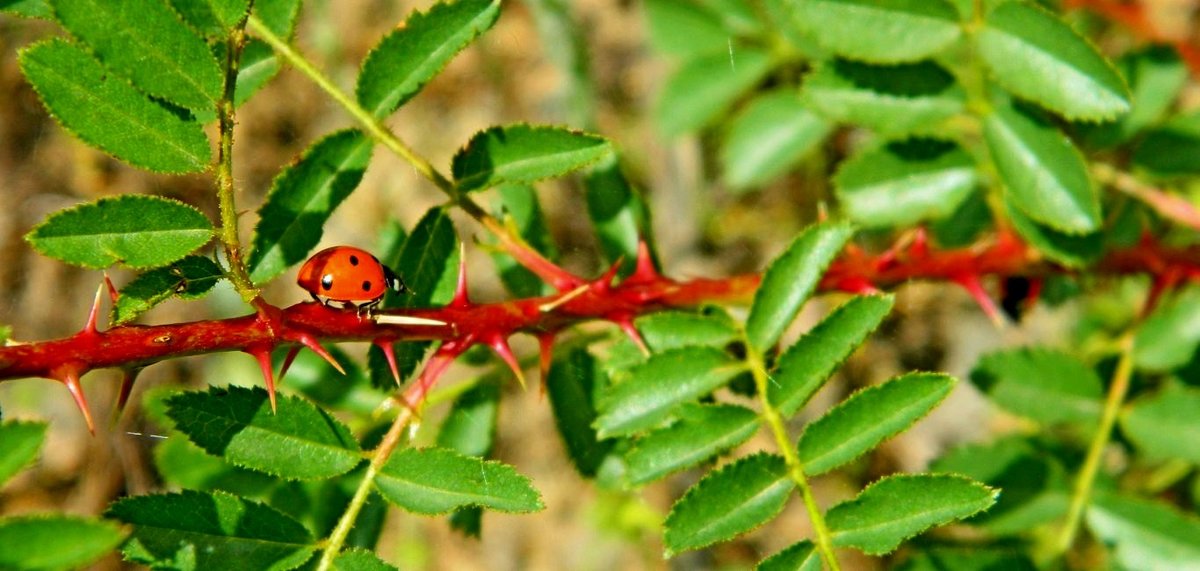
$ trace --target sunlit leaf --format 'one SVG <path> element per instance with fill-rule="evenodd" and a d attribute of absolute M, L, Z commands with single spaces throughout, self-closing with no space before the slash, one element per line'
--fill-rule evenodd
<path fill-rule="evenodd" d="M 797 0 L 794 4 L 794 23 L 814 38 L 824 48 L 840 56 L 876 63 L 895 63 L 916 61 L 940 52 L 958 39 L 963 34 L 958 15 L 952 6 L 943 0 Z"/>
<path fill-rule="evenodd" d="M 447 513 L 455 509 L 470 506 L 478 506 L 502 512 L 521 513 L 538 511 L 544 508 L 539 494 L 527 478 L 506 464 L 462 455 L 446 449 L 436 448 L 421 449 L 407 448 L 393 454 L 380 471 L 375 483 L 376 489 L 389 501 L 413 513 L 432 515 Z"/>
<path fill-rule="evenodd" d="M 595 162 L 611 152 L 610 143 L 601 137 L 563 128 L 519 124 L 508 126 L 497 126 L 478 133 L 454 156 L 452 170 L 455 182 L 460 191 L 480 190 L 504 183 L 532 183 L 542 179 L 560 176 Z"/>
<path fill-rule="evenodd" d="M 29 570 L 82 568 L 110 552 L 120 544 L 125 534 L 118 526 L 110 522 L 63 515 L 0 517 L 0 569 Z"/>

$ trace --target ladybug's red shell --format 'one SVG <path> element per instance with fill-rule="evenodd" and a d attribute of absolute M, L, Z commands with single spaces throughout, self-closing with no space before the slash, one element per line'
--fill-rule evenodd
<path fill-rule="evenodd" d="M 300 269 L 297 280 L 298 285 L 313 295 L 344 303 L 355 301 L 366 302 L 362 305 L 373 305 L 381 299 L 388 289 L 400 290 L 404 287 L 395 274 L 370 253 L 361 249 L 348 246 L 334 246 L 318 252 L 308 259 Z"/>

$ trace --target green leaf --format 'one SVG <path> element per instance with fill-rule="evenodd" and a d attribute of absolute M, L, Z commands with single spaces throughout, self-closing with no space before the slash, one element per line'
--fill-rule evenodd
<path fill-rule="evenodd" d="M 7 421 L 0 424 L 0 486 L 35 459 L 44 441 L 46 430 L 48 425 L 43 422 L 31 422 Z"/>
<path fill-rule="evenodd" d="M 275 77 L 281 68 L 281 64 L 268 44 L 260 40 L 251 37 L 243 47 L 238 66 L 238 74 L 234 97 L 235 106 L 240 106 Z"/>
<path fill-rule="evenodd" d="M 18 570 L 83 568 L 119 546 L 125 534 L 111 522 L 61 515 L 41 516 L 21 516 L 0 519 L 0 545 L 5 546 L 0 551 L 0 568 Z"/>
<path fill-rule="evenodd" d="M 1126 408 L 1121 418 L 1122 431 L 1146 456 L 1156 459 L 1181 459 L 1193 464 L 1200 464 L 1200 417 L 1196 413 L 1200 406 L 1200 389 L 1170 384 L 1166 388 L 1152 395 L 1140 398 Z"/>
<path fill-rule="evenodd" d="M 834 178 L 835 192 L 850 220 L 868 227 L 909 226 L 923 220 L 942 218 L 952 214 L 978 185 L 974 159 L 955 143 L 934 139 L 910 139 L 902 142 L 894 142 L 856 155 L 843 163 Z"/>
<path fill-rule="evenodd" d="M 794 23 L 813 37 L 822 47 L 842 57 L 876 63 L 900 63 L 924 59 L 941 51 L 959 39 L 962 29 L 955 9 L 943 0 L 799 0 L 794 3 Z"/>
<path fill-rule="evenodd" d="M 1038 569 L 1025 553 L 1018 547 L 1012 547 L 1001 544 L 995 547 L 953 547 L 935 546 L 917 551 L 905 561 L 905 564 L 897 568 L 901 571 L 943 571 L 947 570 L 962 571 L 1034 571 Z"/>
<path fill-rule="evenodd" d="M 804 101 L 815 111 L 835 121 L 865 126 L 885 135 L 894 136 L 932 128 L 941 122 L 962 112 L 965 104 L 965 94 L 952 75 L 939 65 L 930 61 L 907 64 L 881 66 L 841 59 L 818 63 L 815 71 L 806 77 L 801 91 Z"/>
<path fill-rule="evenodd" d="M 823 569 L 821 557 L 814 544 L 808 540 L 802 540 L 763 560 L 756 566 L 755 571 L 819 571 Z"/>
<path fill-rule="evenodd" d="M 181 118 L 152 101 L 121 79 L 112 75 L 81 47 L 61 39 L 51 39 L 26 48 L 20 54 L 21 69 L 50 112 L 63 127 L 84 141 L 126 162 L 152 171 L 170 173 L 199 172 L 206 169 L 211 159 L 209 142 L 200 124 Z"/>
<path fill-rule="evenodd" d="M 696 131 L 710 124 L 729 108 L 739 97 L 759 83 L 771 68 L 771 61 L 768 53 L 754 48 L 735 47 L 731 53 L 713 53 L 686 62 L 667 79 L 656 105 L 654 113 L 664 137 L 670 138 Z"/>
<path fill-rule="evenodd" d="M 123 195 L 101 199 L 56 212 L 28 233 L 25 238 L 41 254 L 75 265 L 91 268 L 103 268 L 119 263 L 131 268 L 140 269 L 166 265 L 182 258 L 212 239 L 213 228 L 209 220 L 195 208 L 172 199 L 146 195 Z"/>
<path fill-rule="evenodd" d="M 283 39 L 290 39 L 293 35 L 302 0 L 254 0 L 253 12 L 271 32 Z"/>
<path fill-rule="evenodd" d="M 723 348 L 738 340 L 739 334 L 737 326 L 729 315 L 721 311 L 712 311 L 708 313 L 699 313 L 674 310 L 669 310 L 649 314 L 636 318 L 634 324 L 651 354 L 689 346 L 703 346 Z M 626 337 L 614 344 L 603 362 L 608 371 L 624 374 L 630 368 L 645 361 L 648 357 L 633 341 Z"/>
<path fill-rule="evenodd" d="M 765 271 L 762 281 L 755 295 L 746 324 L 746 333 L 751 346 L 760 353 L 775 345 L 783 331 L 793 320 L 803 304 L 815 289 L 829 264 L 835 259 L 851 236 L 853 232 L 849 225 L 843 223 L 825 222 L 807 228 L 797 236 L 785 251 L 774 259 Z"/>
<path fill-rule="evenodd" d="M 494 24 L 500 13 L 500 0 L 457 0 L 433 5 L 426 13 L 415 11 L 400 25 L 375 46 L 365 60 L 355 88 L 357 101 L 376 118 L 384 118 L 414 96 L 430 80 L 440 72 L 453 57 Z"/>
<path fill-rule="evenodd" d="M 480 457 L 486 456 L 491 450 L 494 442 L 500 394 L 499 384 L 493 382 L 484 381 L 465 391 L 456 398 L 451 409 L 443 421 L 437 436 L 437 445 L 441 447 L 451 449 L 465 455 Z"/>
<path fill-rule="evenodd" d="M 461 455 L 450 450 L 437 448 L 420 449 L 406 448 L 393 454 L 380 471 L 374 485 L 384 498 L 410 512 L 428 515 L 444 514 L 462 507 L 477 506 L 507 513 L 528 513 L 543 509 L 541 498 L 528 479 L 506 464 Z"/>
<path fill-rule="evenodd" d="M 722 171 L 725 182 L 736 190 L 763 184 L 786 172 L 821 144 L 833 129 L 833 125 L 811 111 L 792 89 L 779 89 L 758 96 L 733 119 L 721 150 Z"/>
<path fill-rule="evenodd" d="M 383 561 L 374 552 L 361 548 L 352 548 L 342 552 L 333 560 L 333 567 L 335 571 L 394 571 L 398 568 Z"/>
<path fill-rule="evenodd" d="M 795 484 L 788 476 L 786 463 L 782 457 L 759 453 L 738 460 L 710 473 L 689 489 L 674 505 L 664 523 L 664 538 L 665 550 L 668 557 L 683 551 L 701 548 L 714 543 L 727 540 L 760 526 L 781 512 Z"/>
<path fill-rule="evenodd" d="M 983 357 L 971 372 L 971 380 L 998 405 L 1014 413 L 1047 424 L 1077 422 L 1092 425 L 1099 421 L 1104 399 L 1102 382 L 1094 371 L 1070 355 L 1050 349 L 1034 347 L 1013 349 L 991 353 Z"/>
<path fill-rule="evenodd" d="M 1134 359 L 1139 369 L 1154 371 L 1166 371 L 1178 368 L 1186 364 L 1200 346 L 1200 287 L 1185 284 L 1176 295 L 1165 302 L 1161 302 L 1138 330 L 1134 342 Z"/>
<path fill-rule="evenodd" d="M 730 34 L 723 25 L 720 16 L 701 3 L 689 0 L 647 0 L 644 4 L 646 23 L 651 46 L 656 50 L 670 55 L 688 58 L 709 53 L 726 50 L 730 39 Z"/>
<path fill-rule="evenodd" d="M 1005 210 L 1009 221 L 1020 236 L 1045 256 L 1067 267 L 1084 267 L 1098 259 L 1104 253 L 1105 241 L 1105 233 L 1098 231 L 1086 234 L 1065 233 L 1036 222 L 1012 204 L 1011 196 L 1005 202 Z"/>
<path fill-rule="evenodd" d="M 183 560 L 192 563 L 188 568 L 201 569 L 227 568 L 235 560 L 240 568 L 283 570 L 294 568 L 308 560 L 315 548 L 310 533 L 296 520 L 266 505 L 221 492 L 209 493 L 185 490 L 179 493 L 127 497 L 111 504 L 106 515 L 134 526 L 132 536 L 122 549 L 127 560 L 149 566 Z"/>
<path fill-rule="evenodd" d="M 285 396 L 278 398 L 278 412 L 272 412 L 265 389 L 231 386 L 227 388 L 212 387 L 208 392 L 184 392 L 167 399 L 168 415 L 188 438 L 211 454 L 222 456 L 236 465 L 291 479 L 311 479 L 328 478 L 348 471 L 360 463 L 361 457 L 358 445 L 346 427 L 326 412 L 297 397 Z"/>
<path fill-rule="evenodd" d="M 549 260 L 554 261 L 558 258 L 558 252 L 548 228 L 534 188 L 528 185 L 502 185 L 499 189 L 499 196 L 501 213 L 499 217 L 509 222 L 515 227 L 522 239 Z M 536 275 L 516 261 L 509 253 L 498 250 L 492 253 L 493 261 L 507 290 L 516 297 L 534 297 L 551 293 L 551 288 Z"/>
<path fill-rule="evenodd" d="M 208 293 L 216 283 L 225 277 L 222 268 L 209 258 L 197 255 L 190 255 L 167 266 L 145 272 L 121 289 L 119 297 L 112 308 L 111 317 L 112 325 L 121 325 L 131 321 L 158 304 L 174 296 L 184 299 L 199 299 Z"/>
<path fill-rule="evenodd" d="M 558 431 L 570 459 L 578 472 L 587 477 L 594 477 L 612 448 L 612 442 L 600 441 L 593 425 L 597 417 L 595 404 L 597 389 L 608 384 L 602 368 L 595 358 L 584 347 L 577 347 L 554 359 L 547 375 L 546 387 Z"/>
<path fill-rule="evenodd" d="M 1136 149 L 1133 158 L 1135 164 L 1156 174 L 1167 176 L 1185 176 L 1200 173 L 1200 109 L 1174 117 L 1157 128 L 1150 131 Z"/>
<path fill-rule="evenodd" d="M 178 433 L 172 431 L 164 441 L 154 448 L 154 464 L 163 480 L 181 488 L 205 491 L 218 490 L 242 496 L 264 496 L 281 481 L 275 477 L 235 466 L 223 458 L 211 455 Z"/>
<path fill-rule="evenodd" d="M 1043 118 L 1035 115 L 1033 110 L 1015 105 L 1011 102 L 1000 102 L 984 120 L 984 138 L 1005 187 L 1007 197 L 1033 220 L 1065 233 L 1081 234 L 1098 230 L 1101 220 L 1100 208 L 1096 191 L 1089 177 L 1083 156 L 1067 137 Z"/>
<path fill-rule="evenodd" d="M 171 7 L 182 17 L 185 22 L 206 36 L 213 38 L 219 38 L 225 35 L 248 13 L 250 5 L 249 0 L 169 0 Z"/>
<path fill-rule="evenodd" d="M 605 260 L 610 264 L 623 259 L 622 276 L 632 270 L 636 262 L 639 240 L 650 242 L 650 226 L 648 210 L 641 194 L 631 184 L 621 169 L 618 153 L 614 152 L 604 157 L 589 169 L 584 178 L 588 214 L 596 234 L 598 243 Z"/>
<path fill-rule="evenodd" d="M 949 394 L 955 383 L 954 379 L 946 375 L 929 373 L 910 373 L 880 384 L 858 391 L 820 418 L 807 426 L 798 443 L 798 453 L 806 474 L 814 476 L 827 472 L 849 462 L 872 449 L 886 439 L 905 430 L 929 412 Z"/>
<path fill-rule="evenodd" d="M 719 388 L 747 369 L 745 364 L 719 349 L 710 347 L 685 347 L 652 355 L 647 361 L 631 369 L 628 379 L 609 388 L 600 403 L 601 414 L 595 423 L 600 438 L 626 435 L 653 427 L 669 416 L 678 405 L 697 399 Z"/>
<path fill-rule="evenodd" d="M 861 492 L 855 499 L 839 504 L 828 510 L 826 520 L 835 545 L 855 547 L 870 555 L 880 555 L 891 552 L 902 542 L 932 527 L 970 516 L 993 505 L 999 492 L 963 476 L 939 474 L 890 475 L 874 483 Z"/>
<path fill-rule="evenodd" d="M 529 184 L 542 179 L 560 176 L 595 162 L 612 152 L 609 142 L 601 137 L 564 128 L 518 124 L 509 126 L 497 126 L 477 133 L 453 158 L 452 171 L 458 189 L 464 192 L 483 189 L 508 182 Z"/>
<path fill-rule="evenodd" d="M 143 92 L 192 110 L 212 110 L 222 95 L 223 83 L 222 70 L 203 38 L 191 30 L 170 7 L 160 0 L 52 0 L 58 22 L 75 37 L 84 42 L 107 68 L 124 76 Z"/>
<path fill-rule="evenodd" d="M 1200 558 L 1200 520 L 1193 514 L 1182 513 L 1167 505 L 1143 499 L 1102 493 L 1089 506 L 1086 516 L 1088 528 L 1104 543 L 1115 546 L 1115 564 L 1128 569 L 1195 569 Z"/>
<path fill-rule="evenodd" d="M 384 303 L 385 307 L 428 307 L 448 303 L 452 298 L 457 281 L 460 250 L 456 232 L 446 209 L 440 207 L 429 210 L 419 221 L 399 252 L 398 263 L 389 266 L 400 272 L 412 292 L 407 294 L 390 293 Z"/>
<path fill-rule="evenodd" d="M 993 220 L 990 208 L 982 192 L 973 192 L 967 197 L 952 214 L 946 217 L 932 222 L 929 226 L 936 243 L 948 248 L 960 248 L 972 244 L 983 231 L 991 227 Z"/>
<path fill-rule="evenodd" d="M 785 351 L 779 359 L 777 367 L 768 386 L 768 398 L 784 416 L 790 416 L 800 409 L 821 386 L 833 371 L 876 329 L 893 306 L 894 299 L 891 295 L 856 296 L 833 311 Z"/>
<path fill-rule="evenodd" d="M 1167 45 L 1153 45 L 1124 54 L 1116 64 L 1131 87 L 1133 105 L 1131 111 L 1117 120 L 1098 125 L 1080 125 L 1089 144 L 1104 147 L 1112 147 L 1127 142 L 1147 128 L 1159 122 L 1165 117 L 1187 83 L 1189 76 L 1188 68 L 1175 50 Z M 1160 157 L 1152 153 L 1143 158 L 1154 160 Z M 1136 151 L 1133 158 L 1138 159 Z M 1173 150 L 1169 147 L 1162 150 Z"/>
<path fill-rule="evenodd" d="M 750 438 L 758 430 L 759 418 L 754 411 L 740 406 L 730 405 L 696 405 L 686 405 L 680 412 L 678 421 L 668 427 L 653 431 L 637 441 L 633 449 L 626 453 L 627 477 L 631 484 L 644 484 L 658 479 L 676 471 L 696 465 L 738 445 Z"/>
<path fill-rule="evenodd" d="M 1111 64 L 1084 39 L 1058 18 L 1044 9 L 1022 2 L 1004 2 L 988 13 L 977 36 L 978 52 L 998 83 L 1016 95 L 1036 102 L 1070 119 L 1100 120 L 1113 118 L 1130 110 L 1131 102 L 1128 88 Z"/>
<path fill-rule="evenodd" d="M 259 211 L 260 217 L 255 229 L 253 245 L 248 262 L 251 278 L 257 283 L 264 283 L 277 276 L 290 266 L 303 261 L 320 241 L 323 227 L 333 212 L 359 184 L 370 160 L 373 142 L 360 131 L 351 129 L 330 134 L 314 144 L 295 162 L 286 167 L 275 179 L 269 194 Z"/>
<path fill-rule="evenodd" d="M 49 4 L 48 0 L 0 0 L 0 12 L 6 12 L 19 16 L 29 18 L 37 18 L 49 20 L 53 20 L 53 11 Z"/>

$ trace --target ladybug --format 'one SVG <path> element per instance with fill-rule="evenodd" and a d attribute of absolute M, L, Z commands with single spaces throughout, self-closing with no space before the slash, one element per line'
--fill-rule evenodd
<path fill-rule="evenodd" d="M 336 246 L 319 251 L 307 260 L 300 269 L 297 280 L 298 285 L 310 293 L 315 300 L 332 307 L 331 302 L 341 302 L 344 308 L 355 308 L 368 311 L 380 303 L 388 289 L 401 293 L 409 290 L 401 278 L 366 250 L 348 246 Z"/>

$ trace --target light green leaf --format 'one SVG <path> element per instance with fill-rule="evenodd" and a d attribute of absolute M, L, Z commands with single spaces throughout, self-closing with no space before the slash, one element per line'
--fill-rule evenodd
<path fill-rule="evenodd" d="M 1138 399 L 1126 408 L 1121 418 L 1121 424 L 1124 434 L 1147 456 L 1156 459 L 1181 459 L 1193 464 L 1200 464 L 1200 415 L 1196 415 L 1200 407 L 1200 389 L 1171 384 L 1155 394 Z"/>
<path fill-rule="evenodd" d="M 1116 64 L 1131 88 L 1133 105 L 1131 111 L 1117 120 L 1097 125 L 1080 125 L 1088 143 L 1099 147 L 1113 147 L 1128 142 L 1147 128 L 1162 121 L 1188 81 L 1189 75 L 1188 67 L 1175 50 L 1167 45 L 1158 44 L 1149 46 L 1124 54 Z M 1160 158 L 1152 149 L 1150 153 L 1143 158 L 1153 160 Z M 1134 160 L 1138 162 L 1139 156 L 1135 151 Z M 1162 150 L 1174 150 L 1169 147 Z"/>
<path fill-rule="evenodd" d="M 469 456 L 484 457 L 491 451 L 494 442 L 500 393 L 499 385 L 495 382 L 483 381 L 459 395 L 455 400 L 451 409 L 442 423 L 437 436 L 437 445 Z"/>
<path fill-rule="evenodd" d="M 1186 176 L 1200 173 L 1200 115 L 1200 109 L 1175 116 L 1147 134 L 1135 151 L 1133 159 L 1137 165 L 1159 175 L 1170 176 Z"/>
<path fill-rule="evenodd" d="M 211 159 L 209 142 L 199 123 L 182 119 L 151 100 L 121 79 L 111 74 L 81 47 L 60 38 L 37 43 L 21 51 L 20 59 L 21 69 L 50 112 L 62 126 L 85 142 L 135 166 L 158 172 L 172 173 L 199 172 L 206 169 Z"/>
<path fill-rule="evenodd" d="M 807 228 L 796 237 L 786 250 L 772 261 L 765 272 L 759 288 L 756 292 L 746 324 L 746 333 L 751 346 L 759 352 L 764 352 L 775 344 L 784 330 L 793 320 L 801 307 L 815 289 L 828 266 L 840 252 L 853 233 L 849 225 L 842 223 L 826 222 Z"/>
<path fill-rule="evenodd" d="M 1005 2 L 988 13 L 977 37 L 978 52 L 998 83 L 1020 97 L 1034 101 L 1070 119 L 1100 120 L 1113 118 L 1130 110 L 1131 101 L 1128 88 L 1111 64 L 1084 39 L 1058 18 L 1044 9 L 1022 2 Z"/>
<path fill-rule="evenodd" d="M 1200 287 L 1185 284 L 1175 296 L 1161 302 L 1138 330 L 1134 342 L 1134 359 L 1138 368 L 1153 371 L 1168 371 L 1185 365 L 1200 346 Z"/>
<path fill-rule="evenodd" d="M 703 346 L 722 348 L 737 340 L 739 333 L 737 326 L 728 314 L 718 310 L 711 310 L 707 314 L 675 310 L 669 310 L 649 314 L 636 318 L 634 324 L 651 354 L 689 346 Z M 624 374 L 630 368 L 645 361 L 648 357 L 633 341 L 626 337 L 614 343 L 602 365 L 615 374 Z"/>
<path fill-rule="evenodd" d="M 217 490 L 243 496 L 263 497 L 281 481 L 272 476 L 238 467 L 217 456 L 210 455 L 179 433 L 172 431 L 165 440 L 154 448 L 154 464 L 164 481 L 181 488 L 203 491 Z"/>
<path fill-rule="evenodd" d="M 733 405 L 696 405 L 686 405 L 680 412 L 678 421 L 668 427 L 653 431 L 636 442 L 633 449 L 626 453 L 627 477 L 631 484 L 644 484 L 704 461 L 747 440 L 757 431 L 759 423 L 758 415 L 750 409 Z"/>
<path fill-rule="evenodd" d="M 186 23 L 211 38 L 218 38 L 226 34 L 249 12 L 250 0 L 169 0 L 170 6 L 176 10 Z"/>
<path fill-rule="evenodd" d="M 942 374 L 924 373 L 911 373 L 859 391 L 807 426 L 798 443 L 798 453 L 806 474 L 815 476 L 829 471 L 847 463 L 872 449 L 884 440 L 903 431 L 928 413 L 949 394 L 955 383 L 953 378 Z"/>
<path fill-rule="evenodd" d="M 782 457 L 760 453 L 738 460 L 710 473 L 692 487 L 675 503 L 664 524 L 664 542 L 667 557 L 683 551 L 701 548 L 716 542 L 727 540 L 760 526 L 778 514 L 783 508 L 795 484 L 787 475 L 787 467 Z"/>
<path fill-rule="evenodd" d="M 593 426 L 597 417 L 595 403 L 597 390 L 608 383 L 600 364 L 584 347 L 576 347 L 553 360 L 546 381 L 546 387 L 559 435 L 576 470 L 583 476 L 594 477 L 613 446 L 611 441 L 600 441 Z"/>
<path fill-rule="evenodd" d="M 140 275 L 120 290 L 120 294 L 111 311 L 111 325 L 120 325 L 130 322 L 149 309 L 174 296 L 184 299 L 198 299 L 206 295 L 225 275 L 221 267 L 208 257 L 194 255 L 190 255 L 167 266 L 148 271 Z"/>
<path fill-rule="evenodd" d="M 436 3 L 425 13 L 415 11 L 398 27 L 386 36 L 368 55 L 363 64 L 355 89 L 357 100 L 367 111 L 377 118 L 385 117 L 409 100 L 430 80 L 440 72 L 453 57 L 494 24 L 500 13 L 500 0 L 457 0 Z"/>
<path fill-rule="evenodd" d="M 648 210 L 642 195 L 632 186 L 622 170 L 618 152 L 614 152 L 607 155 L 590 168 L 584 177 L 588 214 L 595 232 L 598 244 L 607 263 L 614 263 L 618 260 L 624 260 L 621 275 L 628 275 L 636 263 L 639 240 L 650 242 L 650 226 Z"/>
<path fill-rule="evenodd" d="M 817 64 L 815 71 L 806 77 L 801 92 L 804 99 L 813 110 L 835 121 L 860 125 L 890 136 L 931 129 L 939 123 L 962 112 L 965 104 L 965 94 L 949 72 L 931 61 L 896 65 L 874 65 L 840 59 Z"/>
<path fill-rule="evenodd" d="M 1019 235 L 1046 257 L 1068 267 L 1084 267 L 1098 259 L 1104 253 L 1105 243 L 1105 234 L 1100 231 L 1084 234 L 1065 233 L 1033 221 L 1021 210 L 1014 206 L 1010 197 L 1005 202 L 1005 211 L 1010 222 Z"/>
<path fill-rule="evenodd" d="M 733 119 L 721 150 L 722 170 L 725 182 L 736 190 L 763 184 L 786 172 L 818 146 L 833 129 L 833 125 L 811 111 L 792 89 L 780 89 L 759 95 Z"/>
<path fill-rule="evenodd" d="M 49 20 L 53 20 L 53 12 L 48 0 L 0 0 L 0 12 L 5 12 L 19 16 L 29 18 L 37 18 Z"/>
<path fill-rule="evenodd" d="M 870 555 L 880 555 L 891 552 L 902 542 L 932 527 L 967 517 L 988 508 L 994 504 L 999 492 L 963 476 L 936 474 L 912 474 L 886 477 L 874 483 L 860 493 L 855 499 L 839 504 L 828 510 L 825 519 L 836 546 L 853 546 Z"/>
<path fill-rule="evenodd" d="M 351 129 L 333 133 L 315 143 L 295 162 L 286 167 L 274 180 L 270 192 L 260 210 L 248 263 L 251 278 L 257 283 L 265 283 L 295 264 L 302 262 L 320 241 L 324 224 L 336 209 L 360 183 L 371 156 L 373 142 L 360 131 Z"/>
<path fill-rule="evenodd" d="M 506 464 L 461 455 L 450 450 L 437 448 L 418 449 L 406 448 L 395 453 L 382 468 L 375 482 L 376 489 L 389 501 L 413 513 L 432 515 L 447 513 L 462 507 L 477 506 L 508 513 L 528 513 L 543 509 L 541 498 L 528 479 Z"/>
<path fill-rule="evenodd" d="M 82 568 L 115 549 L 121 542 L 125 534 L 118 526 L 110 522 L 63 515 L 47 515 L 43 516 L 23 516 L 0 519 L 0 545 L 5 546 L 0 551 L 0 569 L 28 570 Z"/>
<path fill-rule="evenodd" d="M 238 74 L 234 97 L 235 106 L 240 106 L 248 100 L 271 80 L 275 77 L 281 68 L 281 64 L 268 44 L 260 40 L 252 38 L 247 41 L 243 48 L 238 66 Z"/>
<path fill-rule="evenodd" d="M 821 571 L 823 567 L 821 557 L 814 544 L 808 540 L 802 540 L 763 560 L 755 567 L 756 571 Z"/>
<path fill-rule="evenodd" d="M 1167 505 L 1143 499 L 1102 493 L 1089 506 L 1086 517 L 1088 528 L 1104 543 L 1115 546 L 1115 563 L 1127 569 L 1166 569 L 1181 571 L 1200 571 L 1200 520 L 1193 514 L 1182 513 Z"/>
<path fill-rule="evenodd" d="M 43 443 L 48 424 L 41 422 L 7 421 L 0 424 L 0 486 L 35 459 Z"/>
<path fill-rule="evenodd" d="M 146 195 L 123 195 L 98 200 L 54 213 L 25 236 L 26 240 L 41 254 L 75 265 L 92 268 L 103 268 L 119 263 L 131 268 L 140 269 L 162 266 L 178 260 L 205 244 L 212 238 L 213 229 L 209 220 L 195 208 L 172 199 Z"/>
<path fill-rule="evenodd" d="M 995 403 L 1012 412 L 1048 424 L 1078 422 L 1090 425 L 1098 422 L 1103 404 L 1103 389 L 1101 380 L 1094 371 L 1070 355 L 1049 349 L 1035 347 L 999 351 L 985 355 L 971 372 L 971 380 L 991 397 Z"/>
<path fill-rule="evenodd" d="M 794 4 L 794 23 L 809 34 L 824 48 L 840 56 L 875 63 L 900 63 L 924 59 L 941 51 L 959 39 L 962 32 L 956 9 L 943 0 L 797 0 Z"/>
<path fill-rule="evenodd" d="M 686 62 L 668 78 L 656 104 L 654 113 L 663 136 L 670 138 L 696 131 L 710 124 L 729 108 L 737 98 L 757 84 L 769 71 L 771 63 L 768 53 L 753 48 L 734 47 L 732 53 L 713 53 Z"/>
<path fill-rule="evenodd" d="M 563 128 L 518 124 L 509 126 L 497 126 L 478 133 L 453 158 L 452 172 L 459 190 L 464 192 L 483 189 L 503 183 L 532 183 L 542 179 L 560 176 L 595 162 L 612 152 L 609 142 L 601 137 Z"/>
<path fill-rule="evenodd" d="M 273 33 L 281 38 L 290 39 L 294 32 L 302 0 L 255 0 L 253 4 L 253 14 Z"/>
<path fill-rule="evenodd" d="M 731 36 L 722 23 L 720 16 L 712 11 L 709 7 L 691 0 L 647 0 L 644 4 L 646 23 L 648 30 L 650 43 L 656 50 L 670 55 L 689 58 L 708 53 L 726 50 Z"/>
<path fill-rule="evenodd" d="M 167 399 L 168 415 L 188 438 L 211 454 L 222 456 L 233 464 L 290 479 L 312 479 L 327 478 L 344 473 L 358 465 L 362 459 L 358 445 L 346 427 L 326 412 L 297 397 L 281 396 L 278 400 L 278 411 L 272 412 L 265 389 L 231 386 L 227 388 L 212 387 L 206 392 L 183 392 Z"/>
<path fill-rule="evenodd" d="M 717 348 L 707 347 L 685 347 L 653 355 L 645 362 L 631 369 L 628 379 L 609 388 L 600 403 L 601 414 L 595 423 L 600 438 L 626 435 L 653 427 L 668 417 L 678 405 L 694 400 L 715 390 L 746 370 L 745 364 Z"/>
<path fill-rule="evenodd" d="M 333 560 L 334 571 L 396 571 L 398 568 L 383 561 L 374 552 L 361 548 L 352 548 L 342 552 Z"/>
<path fill-rule="evenodd" d="M 975 188 L 978 182 L 975 163 L 971 156 L 955 143 L 934 139 L 910 139 L 893 143 L 857 154 L 842 164 L 834 178 L 835 192 L 851 220 L 868 227 L 908 226 L 923 220 L 941 218 L 952 214 Z"/>

